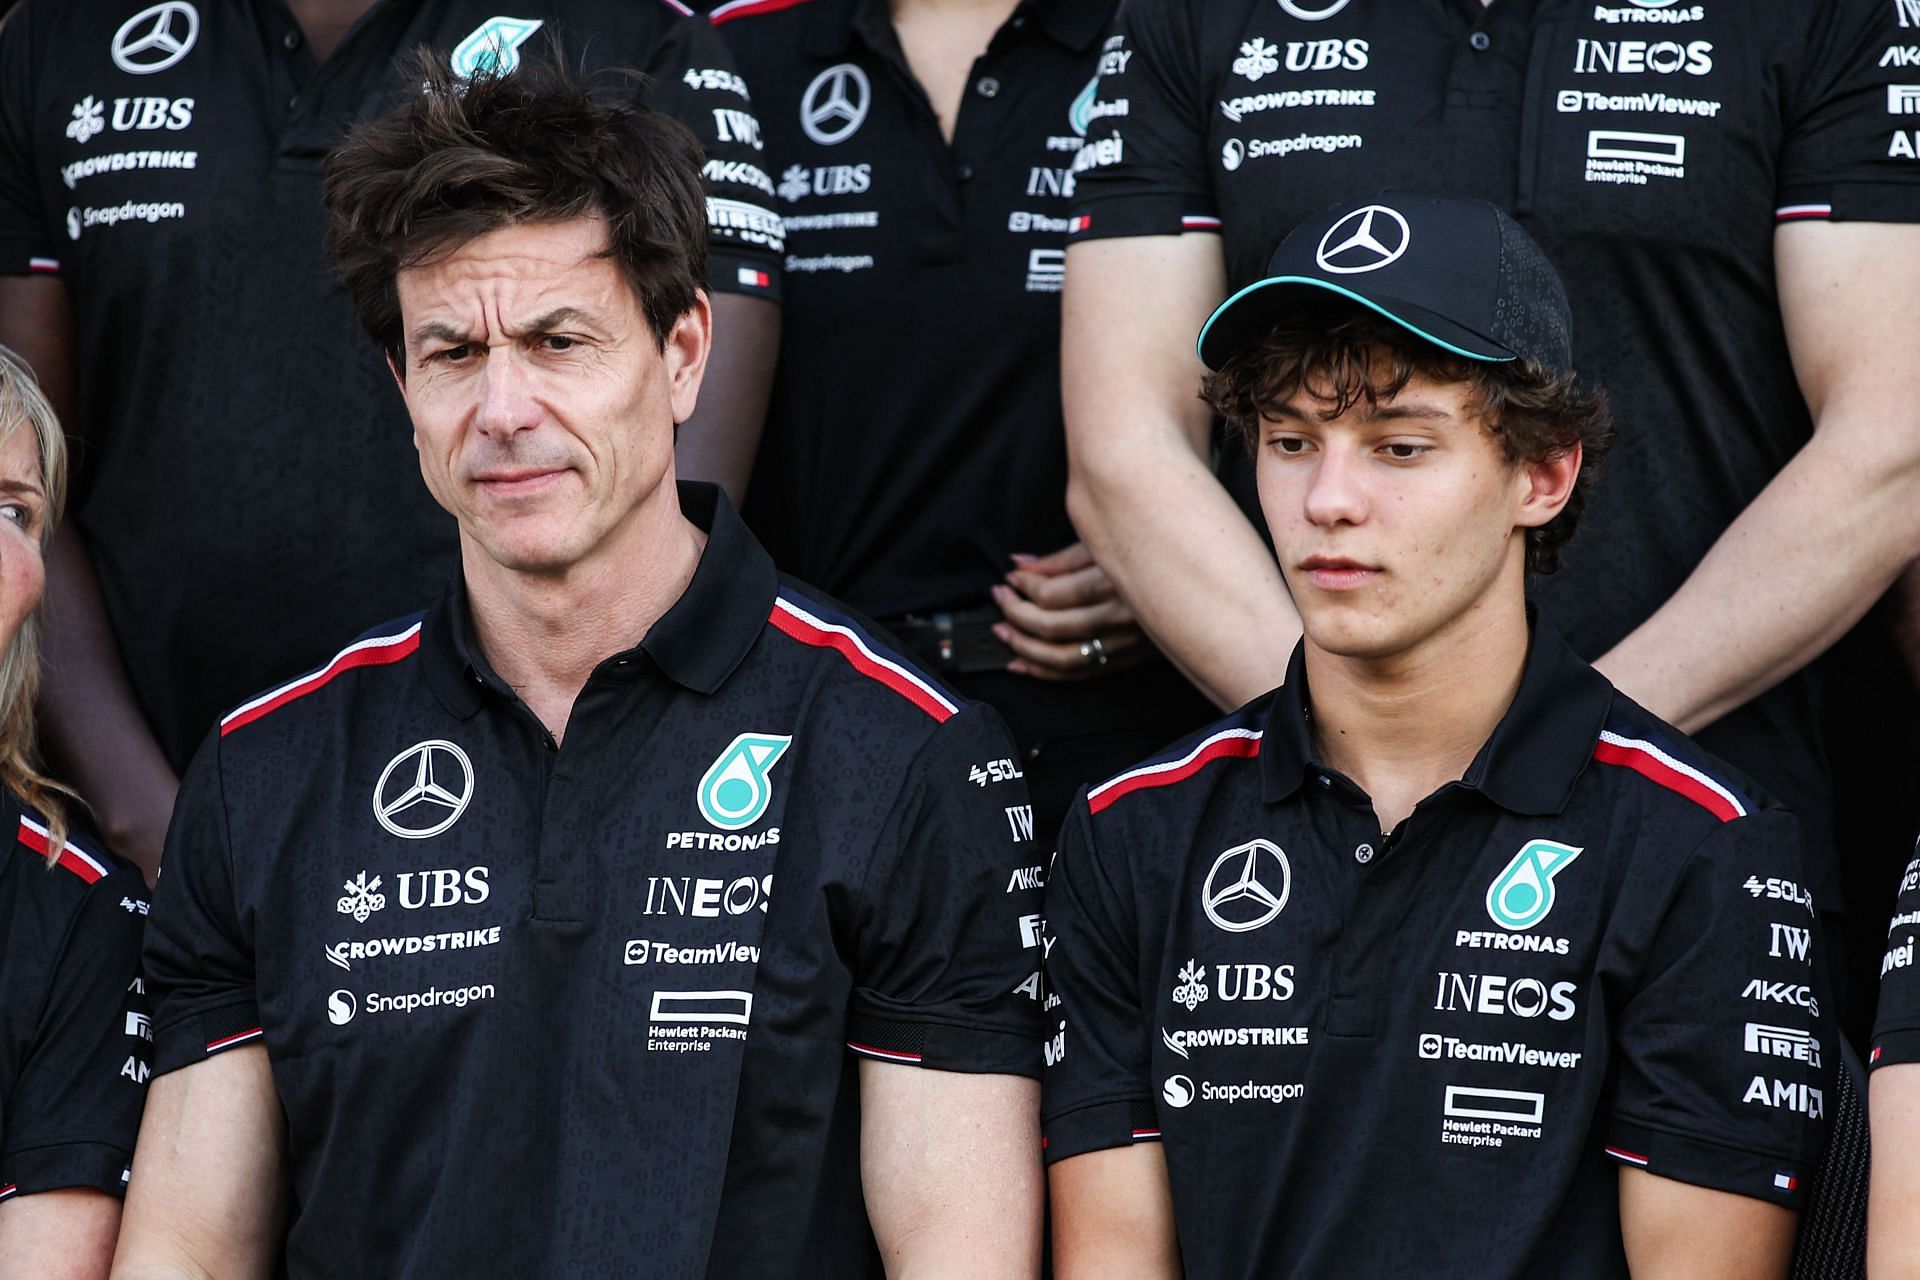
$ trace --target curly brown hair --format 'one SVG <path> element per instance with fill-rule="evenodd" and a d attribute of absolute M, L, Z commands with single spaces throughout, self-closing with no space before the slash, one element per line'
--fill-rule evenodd
<path fill-rule="evenodd" d="M 1239 351 L 1203 380 L 1202 397 L 1240 436 L 1250 450 L 1257 450 L 1263 408 L 1281 406 L 1303 388 L 1321 407 L 1321 417 L 1332 420 L 1364 400 L 1370 406 L 1398 395 L 1417 374 L 1441 383 L 1468 384 L 1471 403 L 1497 441 L 1508 464 L 1535 464 L 1565 455 L 1577 445 L 1582 449 L 1582 465 L 1567 504 L 1549 523 L 1526 530 L 1526 571 L 1540 575 L 1554 572 L 1580 518 L 1615 434 L 1603 390 L 1579 386 L 1574 375 L 1551 372 L 1534 360 L 1495 363 L 1469 359 L 1412 338 L 1404 328 L 1364 310 L 1315 322 L 1308 316 L 1276 326 L 1261 341 Z"/>
<path fill-rule="evenodd" d="M 325 241 L 365 329 L 401 369 L 402 331 L 396 280 L 399 270 L 426 265 L 476 237 L 504 227 L 598 216 L 608 224 L 608 255 L 627 279 L 660 346 L 706 285 L 707 226 L 701 143 L 681 123 L 633 101 L 594 92 L 597 78 L 645 79 L 636 73 L 610 69 L 591 79 L 571 74 L 554 51 L 549 57 L 527 58 L 513 72 L 482 71 L 467 79 L 454 74 L 445 58 L 422 47 L 409 62 L 408 82 L 422 86 L 386 113 L 355 127 L 328 160 L 323 197 L 330 219 Z"/>

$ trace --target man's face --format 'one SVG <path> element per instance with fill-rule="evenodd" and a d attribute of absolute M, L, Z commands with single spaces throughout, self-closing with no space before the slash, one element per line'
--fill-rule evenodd
<path fill-rule="evenodd" d="M 1496 608 L 1518 608 L 1524 565 L 1524 526 L 1546 523 L 1565 501 L 1553 489 L 1565 463 L 1536 468 L 1507 464 L 1464 385 L 1414 377 L 1398 396 L 1371 406 L 1363 400 L 1331 421 L 1320 418 L 1325 405 L 1302 390 L 1262 419 L 1257 471 L 1259 493 L 1283 569 L 1310 643 L 1336 656 L 1379 660 L 1411 655 L 1433 636 L 1475 623 Z"/>
<path fill-rule="evenodd" d="M 411 417 L 423 475 L 435 499 L 458 519 L 464 539 L 505 569 L 538 574 L 564 574 L 600 551 L 617 552 L 642 526 L 636 517 L 672 475 L 673 427 L 692 412 L 707 351 L 709 313 L 704 299 L 681 320 L 661 351 L 630 285 L 610 258 L 602 257 L 607 227 L 598 217 L 565 222 L 518 225 L 480 235 L 441 259 L 398 273 L 405 368 L 396 370 Z"/>

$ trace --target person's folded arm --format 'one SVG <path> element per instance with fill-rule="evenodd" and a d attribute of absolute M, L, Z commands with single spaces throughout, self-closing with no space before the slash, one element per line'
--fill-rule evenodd
<path fill-rule="evenodd" d="M 1278 568 L 1258 533 L 1214 474 L 1211 464 L 1211 414 L 1198 395 L 1203 368 L 1193 349 L 1198 330 L 1225 294 L 1225 266 L 1218 236 L 1198 233 L 1088 241 L 1069 246 L 1063 312 L 1062 374 L 1070 473 L 1067 501 L 1073 524 L 1101 567 L 1113 578 L 1150 638 L 1218 706 L 1234 707 L 1279 684 L 1301 627 Z"/>
<path fill-rule="evenodd" d="M 264 1280 L 276 1272 L 285 1210 L 285 1124 L 264 1046 L 255 1044 L 233 1049 L 153 1079 L 138 1140 L 113 1273 L 114 1280 Z"/>
<path fill-rule="evenodd" d="M 1040 1161 L 1039 1082 L 1019 1076 L 949 1072 L 864 1060 L 859 1063 L 861 1102 L 861 1174 L 868 1214 L 890 1280 L 1017 1280 L 1039 1276 L 1044 1195 Z"/>
<path fill-rule="evenodd" d="M 1164 1148 L 1158 1142 L 1086 1152 L 1052 1164 L 1049 1171 L 1053 1210 L 1053 1255 L 1056 1280 L 1180 1280 L 1182 1273 Z"/>
<path fill-rule="evenodd" d="M 1775 234 L 1775 255 L 1780 303 L 1794 369 L 1813 420 L 1813 437 L 1721 536 L 1674 596 L 1595 664 L 1622 690 L 1686 732 L 1695 732 L 1799 670 L 1846 632 L 1920 553 L 1920 403 L 1912 394 L 1912 372 L 1920 363 L 1920 225 L 1807 222 L 1782 226 Z"/>
<path fill-rule="evenodd" d="M 1745 1196 L 1665 1178 L 1625 1166 L 1620 1171 L 1620 1221 L 1630 1274 L 1637 1280 L 1763 1280 L 1786 1276 L 1799 1216 L 1788 1208 Z"/>

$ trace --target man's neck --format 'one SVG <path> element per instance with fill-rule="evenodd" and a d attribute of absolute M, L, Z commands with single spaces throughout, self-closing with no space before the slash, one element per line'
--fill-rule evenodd
<path fill-rule="evenodd" d="M 1410 652 L 1384 660 L 1339 658 L 1307 642 L 1305 654 L 1314 746 L 1324 761 L 1359 784 L 1373 800 L 1381 831 L 1392 831 L 1426 795 L 1461 777 L 1512 703 L 1524 670 L 1529 637 L 1520 587 L 1500 592 Z"/>
<path fill-rule="evenodd" d="M 653 503 L 635 514 L 635 527 L 563 574 L 531 574 L 501 567 L 462 535 L 463 570 L 475 636 L 490 665 L 517 693 L 559 743 L 564 737 L 573 704 L 598 663 L 638 643 L 688 588 L 708 537 L 682 514 L 671 481 Z"/>
<path fill-rule="evenodd" d="M 926 18 L 943 18 L 964 19 L 970 17 L 991 22 L 995 28 L 1014 12 L 1021 0 L 888 0 L 889 11 L 896 21 Z"/>
<path fill-rule="evenodd" d="M 299 26 L 316 61 L 324 62 L 335 50 L 346 34 L 361 17 L 374 6 L 377 0 L 285 0 L 288 9 Z"/>

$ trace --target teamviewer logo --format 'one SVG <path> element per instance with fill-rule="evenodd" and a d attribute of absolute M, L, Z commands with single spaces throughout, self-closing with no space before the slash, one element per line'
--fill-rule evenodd
<path fill-rule="evenodd" d="M 1443 1041 L 1441 1036 L 1434 1034 L 1427 1034 L 1419 1036 L 1418 1047 L 1418 1055 L 1421 1059 L 1434 1060 L 1441 1058 L 1443 1050 Z"/>

